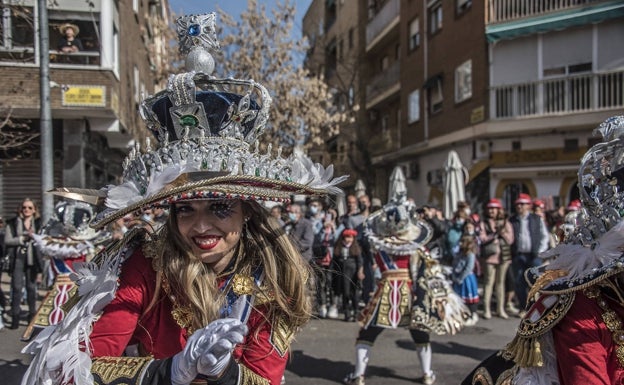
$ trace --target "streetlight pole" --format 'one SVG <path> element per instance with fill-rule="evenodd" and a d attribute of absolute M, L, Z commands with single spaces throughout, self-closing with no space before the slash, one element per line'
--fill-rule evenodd
<path fill-rule="evenodd" d="M 38 0 L 38 25 L 39 47 L 40 77 L 40 146 L 41 172 L 42 202 L 41 209 L 44 224 L 53 214 L 53 199 L 52 195 L 46 192 L 53 188 L 53 172 L 54 168 L 53 149 L 52 120 L 50 102 L 49 59 L 49 38 L 48 19 L 47 0 Z"/>

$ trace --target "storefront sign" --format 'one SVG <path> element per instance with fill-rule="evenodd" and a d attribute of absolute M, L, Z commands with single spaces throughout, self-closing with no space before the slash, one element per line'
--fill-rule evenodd
<path fill-rule="evenodd" d="M 471 124 L 475 124 L 481 122 L 485 120 L 485 115 L 484 106 L 481 106 L 476 108 L 471 111 L 470 122 Z"/>
<path fill-rule="evenodd" d="M 90 86 L 70 85 L 66 85 L 62 94 L 62 106 L 75 106 L 98 107 L 106 107 L 106 86 Z"/>

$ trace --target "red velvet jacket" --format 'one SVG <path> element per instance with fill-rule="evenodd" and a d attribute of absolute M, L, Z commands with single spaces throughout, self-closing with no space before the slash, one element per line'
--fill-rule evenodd
<path fill-rule="evenodd" d="M 119 286 L 115 297 L 111 303 L 106 306 L 102 315 L 94 325 L 90 336 L 93 357 L 114 356 L 121 356 L 128 345 L 138 344 L 141 355 L 151 355 L 157 359 L 168 358 L 181 351 L 185 346 L 187 337 L 186 333 L 171 316 L 172 304 L 167 296 L 161 295 L 157 303 L 144 315 L 146 308 L 150 303 L 155 293 L 156 273 L 152 267 L 151 260 L 146 258 L 138 249 L 123 265 L 119 280 Z M 240 364 L 244 365 L 273 384 L 279 384 L 285 369 L 288 357 L 287 352 L 282 355 L 272 342 L 272 326 L 270 322 L 266 322 L 263 313 L 267 307 L 261 306 L 253 309 L 247 324 L 250 331 L 242 344 L 238 345 L 234 352 L 234 357 Z"/>
<path fill-rule="evenodd" d="M 580 290 L 576 295 L 574 302 L 564 318 L 553 328 L 553 334 L 557 359 L 558 372 L 561 385 L 593 385 L 624 384 L 624 370 L 618 360 L 613 333 L 608 330 L 602 317 L 603 312 L 594 299 L 587 298 Z M 622 304 L 604 296 L 607 300 L 609 308 L 617 314 L 620 320 L 624 320 L 624 308 Z"/>

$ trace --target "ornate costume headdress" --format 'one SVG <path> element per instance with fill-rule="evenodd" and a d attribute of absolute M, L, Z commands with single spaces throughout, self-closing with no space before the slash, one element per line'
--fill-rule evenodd
<path fill-rule="evenodd" d="M 83 255 L 95 253 L 98 245 L 110 239 L 110 234 L 105 231 L 97 231 L 89 226 L 90 221 L 96 216 L 92 205 L 82 202 L 68 200 L 57 203 L 52 217 L 46 224 L 40 234 L 33 234 L 36 245 L 43 254 L 49 257 L 62 259 L 67 258 L 76 258 Z"/>
<path fill-rule="evenodd" d="M 529 280 L 537 282 L 532 292 L 563 292 L 576 290 L 613 275 L 624 270 L 624 257 L 622 250 L 624 243 L 624 190 L 624 116 L 614 116 L 602 122 L 593 134 L 602 134 L 603 141 L 590 148 L 581 160 L 578 175 L 578 184 L 582 209 L 576 213 L 575 228 L 567 234 L 563 243 L 543 254 L 542 258 L 555 258 L 548 266 L 527 271 Z"/>
<path fill-rule="evenodd" d="M 164 205 L 183 199 L 242 199 L 288 201 L 293 194 L 318 195 L 339 193 L 337 185 L 347 177 L 333 178 L 333 165 L 326 168 L 298 152 L 286 158 L 282 157 L 280 148 L 275 156 L 270 145 L 261 153 L 257 142 L 268 121 L 271 98 L 266 88 L 253 80 L 219 79 L 211 75 L 216 65 L 210 52 L 219 49 L 215 26 L 215 13 L 181 17 L 176 21 L 181 53 L 187 55 L 186 72 L 170 76 L 166 89 L 146 99 L 140 106 L 141 116 L 158 140 L 157 148 L 152 148 L 149 141 L 143 153 L 137 144 L 123 163 L 123 182 L 117 186 L 109 186 L 105 204 L 107 208 L 91 225 L 100 227 L 140 208 L 155 204 Z"/>
<path fill-rule="evenodd" d="M 366 221 L 366 234 L 371 242 L 377 250 L 382 250 L 389 254 L 408 254 L 425 245 L 431 238 L 433 234 L 432 228 L 425 222 L 418 219 L 415 204 L 407 199 L 407 189 L 405 185 L 405 179 L 402 175 L 400 168 L 396 168 L 393 174 L 400 173 L 399 178 L 393 182 L 403 184 L 392 189 L 393 193 L 388 203 L 380 210 L 371 214 Z"/>

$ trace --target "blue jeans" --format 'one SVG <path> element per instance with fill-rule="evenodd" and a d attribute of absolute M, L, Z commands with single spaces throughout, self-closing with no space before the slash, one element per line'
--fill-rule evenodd
<path fill-rule="evenodd" d="M 524 275 L 527 269 L 541 265 L 542 262 L 540 258 L 534 257 L 532 253 L 519 253 L 513 256 L 512 267 L 515 279 L 515 295 L 522 310 L 526 307 L 529 287 Z"/>

